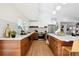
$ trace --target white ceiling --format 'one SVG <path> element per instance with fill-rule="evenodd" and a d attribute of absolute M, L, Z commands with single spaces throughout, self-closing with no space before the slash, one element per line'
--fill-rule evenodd
<path fill-rule="evenodd" d="M 77 3 L 74 3 L 70 4 L 62 5 L 61 9 L 58 11 L 57 12 L 56 16 L 67 17 L 79 17 L 79 4 Z"/>
<path fill-rule="evenodd" d="M 29 20 L 38 20 L 39 19 L 41 14 L 45 14 L 44 15 L 49 13 L 51 16 L 50 18 L 57 17 L 68 17 L 75 18 L 79 19 L 79 4 L 77 3 L 71 3 L 73 4 L 69 3 L 64 5 L 65 4 L 57 3 L 11 3 L 13 4 L 9 3 L 11 4 L 5 3 L 1 3 L 0 6 L 0 18 L 3 17 L 10 18 L 11 20 L 11 18 L 15 19 L 18 18 L 22 18 L 26 20 L 26 19 Z M 59 11 L 57 11 L 56 10 L 56 6 L 59 6 L 60 4 L 61 8 Z M 57 14 L 53 15 L 52 12 L 54 10 L 57 12 L 55 13 Z M 45 18 L 44 16 L 43 20 Z M 47 16 L 49 16 L 48 14 Z"/>

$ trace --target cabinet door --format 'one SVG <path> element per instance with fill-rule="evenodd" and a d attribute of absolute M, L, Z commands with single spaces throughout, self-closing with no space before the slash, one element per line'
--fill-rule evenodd
<path fill-rule="evenodd" d="M 55 37 L 50 36 L 49 39 L 49 46 L 54 54 L 54 55 L 58 55 L 58 43 L 57 39 L 53 38 Z"/>
<path fill-rule="evenodd" d="M 51 40 L 52 44 L 52 46 L 51 44 L 54 55 L 58 55 L 58 43 L 57 39 L 56 39 L 52 37 L 54 39 Z"/>
<path fill-rule="evenodd" d="M 54 55 L 56 55 L 57 57 L 58 53 L 58 47 L 54 42 L 53 47 L 53 51 Z"/>
<path fill-rule="evenodd" d="M 21 55 L 23 55 L 24 56 L 28 50 L 29 46 L 29 39 L 28 38 L 24 38 L 21 42 Z"/>
<path fill-rule="evenodd" d="M 51 36 L 49 36 L 48 39 L 49 43 L 49 47 L 52 48 L 51 44 L 52 45 L 51 39 L 52 41 Z"/>

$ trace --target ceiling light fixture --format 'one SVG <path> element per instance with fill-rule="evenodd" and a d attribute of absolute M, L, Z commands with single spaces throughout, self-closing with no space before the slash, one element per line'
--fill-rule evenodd
<path fill-rule="evenodd" d="M 68 3 L 62 3 L 64 5 Z"/>
<path fill-rule="evenodd" d="M 56 6 L 56 10 L 60 10 L 61 8 L 61 6 Z"/>
<path fill-rule="evenodd" d="M 52 14 L 55 15 L 56 13 L 56 11 L 53 11 Z"/>

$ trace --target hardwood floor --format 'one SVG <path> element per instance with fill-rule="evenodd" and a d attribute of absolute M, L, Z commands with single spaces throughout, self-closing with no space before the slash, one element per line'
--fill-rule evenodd
<path fill-rule="evenodd" d="M 45 40 L 34 40 L 27 54 L 25 55 L 28 56 L 53 56 L 53 54 L 51 50 L 46 43 Z"/>

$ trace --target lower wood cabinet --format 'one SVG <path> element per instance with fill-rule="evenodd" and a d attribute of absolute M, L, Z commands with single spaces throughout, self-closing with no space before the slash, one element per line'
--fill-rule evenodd
<path fill-rule="evenodd" d="M 30 46 L 29 38 L 24 38 L 21 42 L 21 54 L 22 56 L 26 55 L 27 52 Z"/>
<path fill-rule="evenodd" d="M 21 55 L 21 54 L 20 50 L 21 52 L 20 48 L 21 49 L 20 45 L 20 41 L 18 40 L 0 40 L 0 55 L 3 56 L 16 56 L 17 54 L 17 56 Z"/>
<path fill-rule="evenodd" d="M 62 46 L 65 45 L 70 45 L 71 46 L 73 42 L 72 41 L 68 42 L 62 41 L 52 36 L 49 36 L 48 39 L 49 43 L 49 47 L 50 47 L 55 56 L 61 56 L 62 54 Z"/>
<path fill-rule="evenodd" d="M 0 56 L 22 56 L 26 55 L 26 54 L 30 47 L 32 43 L 33 38 L 33 34 L 32 34 L 28 37 L 26 37 L 20 40 L 6 40 L 8 39 L 4 40 L 0 40 Z"/>
<path fill-rule="evenodd" d="M 33 37 L 32 35 L 33 39 L 34 40 L 38 40 L 38 32 L 36 33 L 37 32 L 33 33 Z"/>

